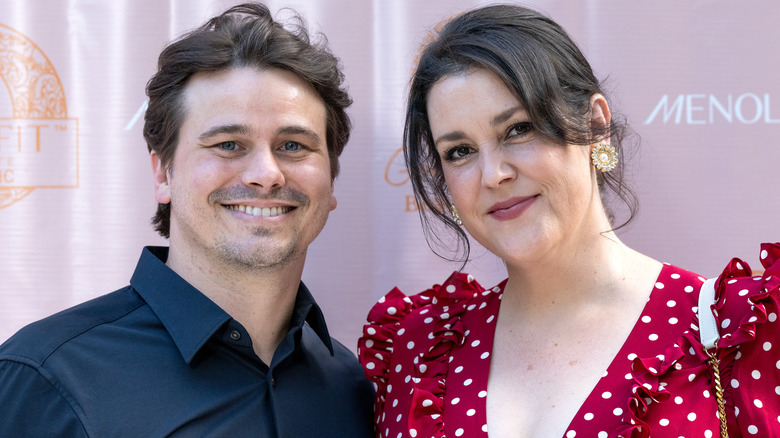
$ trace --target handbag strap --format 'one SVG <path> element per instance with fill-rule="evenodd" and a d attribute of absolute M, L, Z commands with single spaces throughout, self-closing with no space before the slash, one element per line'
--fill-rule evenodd
<path fill-rule="evenodd" d="M 699 327 L 701 342 L 706 350 L 714 348 L 720 337 L 716 321 L 711 308 L 715 301 L 715 285 L 716 279 L 712 278 L 705 281 L 702 285 L 698 300 L 698 311 Z"/>
<path fill-rule="evenodd" d="M 713 372 L 715 391 L 715 396 L 718 406 L 718 416 L 720 420 L 720 434 L 721 438 L 728 438 L 728 432 L 726 416 L 725 403 L 720 375 L 719 364 L 717 357 L 717 344 L 720 337 L 716 321 L 711 308 L 715 301 L 715 285 L 716 279 L 708 279 L 702 285 L 699 296 L 697 314 L 698 312 L 700 339 L 706 353 L 709 358 L 709 362 Z"/>

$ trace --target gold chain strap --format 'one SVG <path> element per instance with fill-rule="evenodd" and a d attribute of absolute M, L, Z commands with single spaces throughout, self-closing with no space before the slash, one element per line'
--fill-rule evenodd
<path fill-rule="evenodd" d="M 717 348 L 717 342 L 716 342 L 712 352 L 705 349 L 705 353 L 709 356 L 712 369 L 714 374 L 715 392 L 715 397 L 717 401 L 720 421 L 720 434 L 721 438 L 728 438 L 727 422 L 724 397 L 723 396 L 723 390 L 721 382 L 718 360 L 716 356 Z"/>

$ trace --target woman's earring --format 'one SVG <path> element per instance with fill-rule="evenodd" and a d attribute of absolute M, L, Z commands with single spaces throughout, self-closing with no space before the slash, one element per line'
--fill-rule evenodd
<path fill-rule="evenodd" d="M 453 218 L 454 222 L 459 226 L 462 226 L 462 222 L 461 219 L 458 214 L 456 207 L 452 203 L 450 208 Z"/>
<path fill-rule="evenodd" d="M 616 167 L 618 160 L 617 153 L 614 147 L 611 146 L 605 142 L 601 142 L 593 148 L 591 156 L 594 166 L 602 172 L 610 172 Z"/>

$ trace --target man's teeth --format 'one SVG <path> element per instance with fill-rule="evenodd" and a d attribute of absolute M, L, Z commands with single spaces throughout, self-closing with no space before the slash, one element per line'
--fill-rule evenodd
<path fill-rule="evenodd" d="M 280 215 L 286 213 L 291 210 L 291 207 L 278 207 L 264 208 L 254 207 L 242 205 L 229 205 L 226 207 L 232 210 L 237 211 L 256 216 L 271 217 Z"/>

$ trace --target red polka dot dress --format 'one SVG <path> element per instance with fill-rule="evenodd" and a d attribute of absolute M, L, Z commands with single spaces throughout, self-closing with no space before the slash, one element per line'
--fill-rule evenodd
<path fill-rule="evenodd" d="M 370 312 L 359 346 L 359 357 L 368 378 L 377 383 L 376 414 L 376 436 L 382 438 L 489 437 L 486 416 L 487 387 L 493 338 L 505 281 L 492 289 L 484 289 L 469 275 L 455 272 L 446 282 L 416 295 L 406 296 L 396 288 L 380 300 Z M 699 291 L 705 279 L 680 268 L 665 264 L 643 311 L 622 348 L 568 426 L 565 437 L 720 437 L 720 424 L 711 366 L 699 339 L 697 309 Z M 761 437 L 780 436 L 780 326 L 778 322 L 780 293 L 780 244 L 763 244 L 760 257 L 766 272 L 754 276 L 746 263 L 734 258 L 718 279 L 713 311 L 720 333 L 717 355 L 719 359 L 730 437 Z"/>

